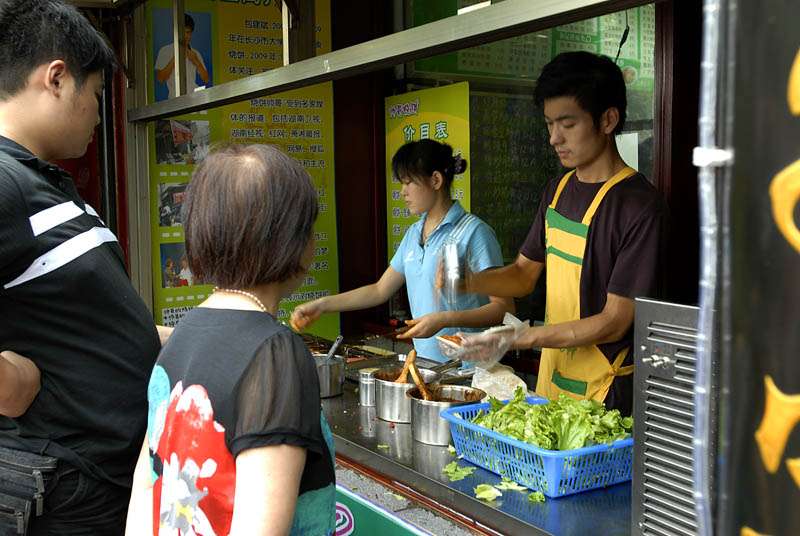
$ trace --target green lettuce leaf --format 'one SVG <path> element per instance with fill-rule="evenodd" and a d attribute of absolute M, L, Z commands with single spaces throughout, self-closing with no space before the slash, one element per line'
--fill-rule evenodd
<path fill-rule="evenodd" d="M 544 494 L 540 491 L 536 491 L 529 494 L 529 502 L 532 503 L 540 502 L 544 503 L 545 502 L 545 498 Z"/>
<path fill-rule="evenodd" d="M 502 496 L 502 492 L 493 486 L 486 484 L 481 484 L 474 488 L 474 492 L 477 498 L 487 501 L 494 501 L 497 497 Z"/>
<path fill-rule="evenodd" d="M 547 404 L 532 405 L 525 401 L 526 392 L 520 387 L 515 391 L 513 399 L 506 405 L 496 399 L 490 398 L 490 408 L 488 412 L 481 411 L 470 421 L 476 424 L 499 433 L 544 449 L 557 450 L 569 450 L 602 443 L 609 443 L 632 436 L 633 419 L 629 417 L 622 418 L 618 410 L 606 411 L 603 404 L 593 400 L 575 400 L 563 393 L 558 400 L 550 400 Z"/>
<path fill-rule="evenodd" d="M 443 468 L 443 472 L 447 474 L 451 481 L 461 480 L 468 476 L 471 476 L 475 470 L 475 467 L 462 467 L 458 465 L 458 462 L 454 461 L 451 462 Z"/>
<path fill-rule="evenodd" d="M 522 491 L 528 489 L 506 477 L 503 477 L 501 483 L 494 485 L 495 488 L 503 491 L 508 490 Z"/>

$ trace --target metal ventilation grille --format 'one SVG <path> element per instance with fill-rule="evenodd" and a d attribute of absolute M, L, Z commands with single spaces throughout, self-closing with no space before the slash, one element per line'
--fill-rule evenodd
<path fill-rule="evenodd" d="M 633 513 L 633 532 L 645 536 L 695 536 L 698 530 L 693 497 L 693 437 L 696 331 L 696 308 L 637 300 L 635 344 L 636 351 L 635 394 Z"/>

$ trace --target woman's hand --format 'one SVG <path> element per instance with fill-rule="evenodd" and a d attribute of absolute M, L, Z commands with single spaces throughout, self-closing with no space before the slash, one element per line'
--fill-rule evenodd
<path fill-rule="evenodd" d="M 321 303 L 322 299 L 318 299 L 298 306 L 293 310 L 290 319 L 291 326 L 294 330 L 298 331 L 306 329 L 318 319 L 325 311 L 324 311 Z"/>
<path fill-rule="evenodd" d="M 449 326 L 448 317 L 448 312 L 435 312 L 424 316 L 406 321 L 406 325 L 411 328 L 396 337 L 399 339 L 424 338 L 428 338 L 433 336 L 444 328 Z"/>

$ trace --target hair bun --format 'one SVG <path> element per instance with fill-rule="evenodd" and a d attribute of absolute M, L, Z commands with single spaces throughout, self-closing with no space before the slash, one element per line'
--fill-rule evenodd
<path fill-rule="evenodd" d="M 453 165 L 454 174 L 462 174 L 467 168 L 467 161 L 461 157 L 461 153 L 455 155 Z"/>

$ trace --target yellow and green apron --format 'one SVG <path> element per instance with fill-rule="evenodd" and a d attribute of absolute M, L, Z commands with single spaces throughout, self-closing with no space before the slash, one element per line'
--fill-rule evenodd
<path fill-rule="evenodd" d="M 546 324 L 556 324 L 580 319 L 580 280 L 589 227 L 597 209 L 610 188 L 636 172 L 627 166 L 605 183 L 598 192 L 580 222 L 570 220 L 556 211 L 557 201 L 574 170 L 566 174 L 559 183 L 552 202 L 547 209 L 545 224 L 546 264 Z M 611 364 L 595 343 L 580 347 L 557 349 L 543 347 L 536 390 L 539 396 L 555 399 L 563 392 L 576 399 L 592 399 L 603 402 L 615 377 L 631 374 L 634 366 L 621 366 L 630 348 L 623 348 Z"/>

